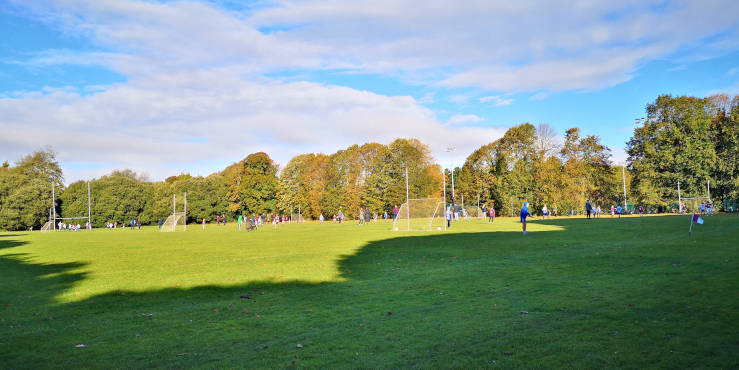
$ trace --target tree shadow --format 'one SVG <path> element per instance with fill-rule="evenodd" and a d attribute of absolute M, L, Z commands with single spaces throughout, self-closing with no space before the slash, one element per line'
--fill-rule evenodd
<path fill-rule="evenodd" d="M 26 234 L 12 234 L 0 233 L 0 238 L 10 238 L 26 236 Z"/>
<path fill-rule="evenodd" d="M 736 324 L 728 318 L 738 305 L 734 298 L 726 311 L 677 308 L 696 303 L 690 291 L 700 289 L 700 304 L 719 307 L 726 292 L 710 283 L 727 279 L 737 264 L 718 267 L 710 257 L 705 262 L 714 269 L 711 276 L 703 276 L 699 265 L 678 273 L 668 262 L 690 258 L 686 250 L 675 251 L 673 260 L 646 250 L 624 250 L 615 244 L 593 249 L 579 245 L 577 234 L 548 231 L 521 236 L 519 232 L 484 232 L 401 236 L 367 243 L 355 254 L 342 256 L 337 266 L 343 281 L 326 283 L 255 281 L 234 286 L 209 285 L 185 289 L 175 287 L 141 292 L 115 291 L 67 304 L 56 304 L 54 298 L 87 275 L 78 271 L 85 263 L 38 265 L 19 254 L 0 256 L 1 293 L 18 301 L 0 309 L 0 361 L 8 367 L 276 367 L 280 366 L 331 367 L 532 367 L 675 366 L 691 363 L 718 365 L 736 364 Z M 589 229 L 581 218 L 544 221 L 566 228 Z M 732 250 L 714 251 L 716 261 L 732 254 Z M 664 357 L 664 346 L 679 352 Z M 701 328 L 684 325 L 702 319 Z"/>
<path fill-rule="evenodd" d="M 13 248 L 26 244 L 26 242 L 25 241 L 11 240 L 4 240 L 0 239 L 0 249 Z"/>

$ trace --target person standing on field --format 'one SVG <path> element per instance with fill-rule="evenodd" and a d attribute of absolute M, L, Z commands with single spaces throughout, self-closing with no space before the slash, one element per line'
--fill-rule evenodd
<path fill-rule="evenodd" d="M 204 217 L 202 220 L 202 228 L 204 232 L 205 228 L 206 221 Z"/>
<path fill-rule="evenodd" d="M 542 208 L 542 220 L 549 217 L 549 213 L 548 209 L 546 205 L 545 204 Z"/>
<path fill-rule="evenodd" d="M 585 206 L 587 215 L 587 219 L 589 219 L 591 218 L 592 206 L 589 201 L 590 200 L 586 200 L 586 202 Z"/>
<path fill-rule="evenodd" d="M 216 217 L 217 226 L 220 226 L 220 217 L 218 214 Z"/>
<path fill-rule="evenodd" d="M 397 205 L 395 205 L 392 212 L 393 212 L 393 222 L 395 222 L 396 221 L 399 210 Z"/>
<path fill-rule="evenodd" d="M 521 210 L 520 215 L 520 222 L 522 223 L 522 227 L 523 235 L 527 235 L 527 227 L 526 218 L 530 215 L 528 211 L 528 202 L 525 202 Z"/>
<path fill-rule="evenodd" d="M 241 229 L 243 220 L 243 218 L 242 214 L 239 214 L 238 221 L 237 220 L 238 224 L 238 230 L 240 233 Z"/>
<path fill-rule="evenodd" d="M 494 223 L 495 214 L 495 210 L 494 207 L 491 206 L 489 210 L 489 223 Z"/>
<path fill-rule="evenodd" d="M 323 224 L 324 220 L 324 217 L 322 213 L 319 216 L 319 220 L 320 224 Z"/>

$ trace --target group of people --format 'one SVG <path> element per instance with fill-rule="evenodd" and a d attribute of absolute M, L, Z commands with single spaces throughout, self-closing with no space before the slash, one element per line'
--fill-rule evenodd
<path fill-rule="evenodd" d="M 61 221 L 57 222 L 58 230 L 78 232 L 80 230 L 82 226 L 80 223 L 75 224 L 73 223 L 68 224 Z M 89 230 L 91 226 L 89 222 L 85 222 L 85 228 Z"/>
<path fill-rule="evenodd" d="M 140 220 L 137 220 L 133 218 L 130 221 L 130 225 L 131 229 L 133 229 L 137 227 L 140 231 L 142 225 Z"/>
<path fill-rule="evenodd" d="M 216 218 L 216 222 L 217 226 L 221 226 L 221 224 L 224 226 L 226 226 L 227 222 L 226 216 L 224 215 L 217 215 Z"/>
<path fill-rule="evenodd" d="M 137 228 L 140 230 L 142 225 L 141 221 L 133 218 L 132 217 L 129 221 L 129 228 L 133 229 Z M 117 221 L 112 221 L 114 222 L 106 222 L 105 225 L 106 229 L 117 229 L 119 225 Z M 123 223 L 122 224 L 121 223 L 122 227 L 125 231 L 126 225 L 127 224 Z M 160 221 L 160 228 L 161 226 L 161 219 Z M 87 226 L 91 228 L 91 225 Z"/>
<path fill-rule="evenodd" d="M 364 225 L 362 224 L 368 223 L 372 220 L 377 221 L 378 217 L 376 213 L 374 215 L 370 213 L 369 207 L 365 207 L 365 208 L 360 207 L 359 209 L 359 213 L 358 217 L 359 221 L 359 225 Z"/>
<path fill-rule="evenodd" d="M 601 210 L 602 211 L 600 206 L 592 206 L 588 199 L 587 201 L 586 199 L 585 209 L 586 209 L 587 218 L 590 219 L 592 214 L 593 219 L 594 218 L 599 218 L 601 214 Z"/>
<path fill-rule="evenodd" d="M 711 214 L 713 210 L 712 204 L 709 202 L 701 202 L 699 206 L 699 213 L 702 215 Z"/>

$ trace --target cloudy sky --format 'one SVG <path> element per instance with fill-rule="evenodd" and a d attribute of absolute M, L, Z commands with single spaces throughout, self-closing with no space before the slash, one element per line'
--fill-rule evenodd
<path fill-rule="evenodd" d="M 208 175 L 253 152 L 264 151 L 283 165 L 295 154 L 310 152 L 330 153 L 355 143 L 388 142 L 397 137 L 415 137 L 430 145 L 437 160 L 444 165 L 460 164 L 472 150 L 501 136 L 508 127 L 525 122 L 549 124 L 561 133 L 573 125 L 598 136 L 613 150 L 615 162 L 624 160 L 623 148 L 646 105 L 662 93 L 703 96 L 716 93 L 739 94 L 739 1 L 576 0 L 572 1 L 470 1 L 340 0 L 274 1 L 0 0 L 0 160 L 14 161 L 32 151 L 49 145 L 57 152 L 68 182 L 96 177 L 115 169 L 130 168 L 155 180 L 183 172 Z"/>

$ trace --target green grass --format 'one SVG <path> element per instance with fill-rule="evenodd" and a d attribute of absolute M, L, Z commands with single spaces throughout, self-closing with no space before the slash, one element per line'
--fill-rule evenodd
<path fill-rule="evenodd" d="M 739 366 L 739 273 L 738 216 L 721 215 L 706 218 L 706 225 L 695 225 L 693 238 L 687 236 L 687 216 L 636 217 L 593 220 L 568 218 L 529 222 L 529 235 L 522 236 L 518 220 L 498 218 L 493 226 L 480 221 L 456 223 L 449 232 L 391 232 L 389 222 L 358 226 L 353 223 L 268 226 L 258 232 L 237 232 L 233 223 L 226 228 L 191 226 L 187 232 L 161 234 L 154 229 L 47 233 L 0 233 L 0 366 L 4 368 L 277 367 L 393 367 L 614 367 L 735 368 Z"/>

